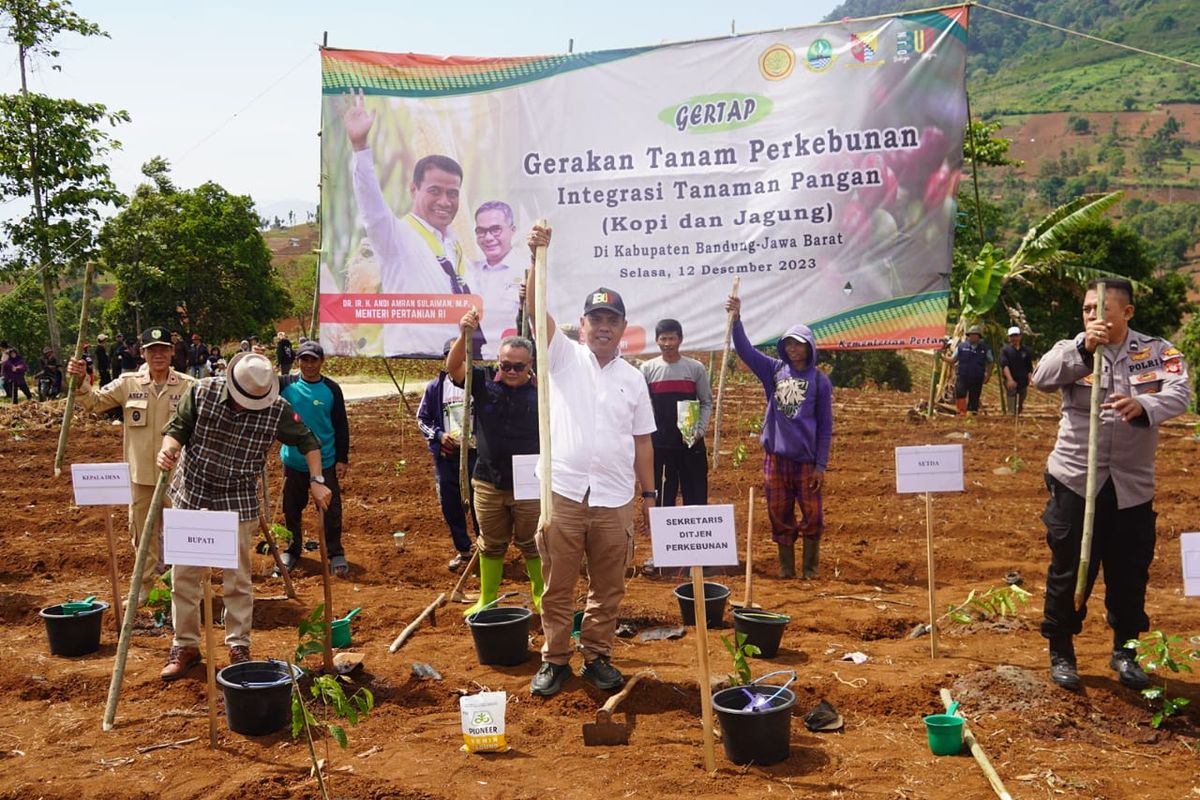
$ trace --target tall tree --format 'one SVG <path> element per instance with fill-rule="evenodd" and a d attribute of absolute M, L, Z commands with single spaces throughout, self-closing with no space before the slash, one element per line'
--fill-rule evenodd
<path fill-rule="evenodd" d="M 111 180 L 105 156 L 117 144 L 99 125 L 111 127 L 130 118 L 124 111 L 111 111 L 103 105 L 49 97 L 29 90 L 28 75 L 38 64 L 48 63 L 51 69 L 58 69 L 53 42 L 67 32 L 89 37 L 106 35 L 100 28 L 72 11 L 69 0 L 0 0 L 0 33 L 16 49 L 21 86 L 20 93 L 0 95 L 0 201 L 23 199 L 30 203 L 29 213 L 0 224 L 10 243 L 0 258 L 0 268 L 9 279 L 24 283 L 40 277 L 50 343 L 56 353 L 61 353 L 61 333 L 54 304 L 63 270 L 80 266 L 93 250 L 95 228 L 102 206 L 120 204 L 122 197 Z"/>
<path fill-rule="evenodd" d="M 152 181 L 137 188 L 125 208 L 105 223 L 99 238 L 101 261 L 117 281 L 117 294 L 109 305 L 105 322 L 123 329 L 132 329 L 137 315 L 146 325 L 159 324 L 186 332 L 200 333 L 208 342 L 235 339 L 265 332 L 291 308 L 290 300 L 271 264 L 271 254 L 258 228 L 259 217 L 249 196 L 233 195 L 212 181 L 190 190 L 177 188 L 170 179 L 167 161 L 157 157 L 143 166 L 143 173 Z"/>

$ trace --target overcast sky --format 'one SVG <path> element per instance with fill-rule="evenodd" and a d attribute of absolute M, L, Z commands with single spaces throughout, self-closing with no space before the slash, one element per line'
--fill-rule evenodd
<path fill-rule="evenodd" d="M 140 182 L 140 165 L 156 154 L 171 161 L 177 183 L 187 188 L 212 179 L 234 192 L 253 195 L 260 209 L 282 201 L 316 201 L 319 170 L 319 43 L 326 30 L 332 47 L 446 55 L 530 55 L 565 51 L 573 38 L 575 51 L 618 48 L 725 35 L 735 20 L 738 33 L 816 23 L 838 5 L 838 0 L 732 3 L 721 0 L 613 0 L 603 3 L 458 2 L 421 4 L 382 0 L 327 2 L 256 0 L 75 0 L 73 9 L 109 32 L 111 39 L 65 36 L 59 41 L 61 73 L 42 66 L 32 78 L 32 89 L 127 110 L 133 119 L 113 134 L 125 145 L 111 159 L 112 174 L 123 192 Z M 8 92 L 20 87 L 14 51 L 0 61 L 0 79 Z"/>

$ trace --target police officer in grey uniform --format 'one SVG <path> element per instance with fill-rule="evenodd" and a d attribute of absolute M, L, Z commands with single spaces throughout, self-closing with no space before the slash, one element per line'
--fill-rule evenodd
<path fill-rule="evenodd" d="M 1042 358 L 1031 381 L 1041 391 L 1062 391 L 1062 412 L 1056 445 L 1048 458 L 1045 479 L 1050 495 L 1043 517 L 1051 552 L 1041 633 L 1049 642 L 1052 681 L 1072 692 L 1080 687 L 1073 644 L 1086 616 L 1086 601 L 1102 565 L 1105 577 L 1107 621 L 1114 634 L 1110 664 L 1124 686 L 1140 690 L 1150 683 L 1125 643 L 1150 628 L 1143 604 L 1156 538 L 1153 504 L 1155 459 L 1159 424 L 1186 411 L 1190 396 L 1187 367 L 1180 351 L 1163 339 L 1139 333 L 1128 326 L 1134 312 L 1132 286 L 1124 279 L 1107 279 L 1104 318 L 1098 318 L 1096 282 L 1090 283 L 1083 304 L 1084 331 L 1073 339 L 1060 341 Z M 1082 609 L 1073 608 L 1085 502 L 1090 402 L 1094 358 L 1103 357 L 1101 409 L 1097 453 L 1097 492 L 1091 556 Z"/>

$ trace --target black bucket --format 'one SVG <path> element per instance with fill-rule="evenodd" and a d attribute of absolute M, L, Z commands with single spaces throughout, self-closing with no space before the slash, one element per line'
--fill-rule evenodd
<path fill-rule="evenodd" d="M 707 625 L 713 627 L 722 626 L 726 602 L 730 594 L 730 589 L 722 584 L 704 582 L 704 600 Z M 696 625 L 693 586 L 692 582 L 677 586 L 674 590 L 674 594 L 678 601 L 683 623 L 686 627 Z"/>
<path fill-rule="evenodd" d="M 733 611 L 735 632 L 746 634 L 745 643 L 758 647 L 760 651 L 758 658 L 774 658 L 777 654 L 784 630 L 791 618 L 786 615 L 749 609 L 739 608 Z"/>
<path fill-rule="evenodd" d="M 291 700 L 292 684 L 286 662 L 269 660 L 244 662 L 225 667 L 218 672 L 216 678 L 222 689 L 229 728 L 233 732 L 249 736 L 259 736 L 271 734 L 288 725 L 291 719 Z M 293 666 L 295 678 L 299 679 L 303 673 L 299 667 Z"/>
<path fill-rule="evenodd" d="M 466 618 L 474 639 L 474 644 L 480 664 L 485 665 L 512 666 L 524 663 L 530 656 L 528 644 L 532 611 L 522 607 L 493 607 L 481 611 Z"/>
<path fill-rule="evenodd" d="M 727 758 L 736 765 L 750 764 L 769 765 L 785 760 L 790 752 L 790 734 L 791 712 L 796 700 L 794 693 L 788 689 L 777 686 L 752 684 L 724 689 L 713 695 L 712 703 L 720 725 L 723 745 Z M 751 699 L 746 693 L 770 698 L 777 693 L 764 710 L 750 709 Z"/>
<path fill-rule="evenodd" d="M 51 654 L 62 656 L 80 656 L 96 652 L 99 648 L 103 613 L 109 608 L 108 604 L 101 602 L 92 602 L 90 609 L 71 614 L 64 612 L 62 604 L 54 605 L 41 609 L 39 613 L 45 624 Z"/>

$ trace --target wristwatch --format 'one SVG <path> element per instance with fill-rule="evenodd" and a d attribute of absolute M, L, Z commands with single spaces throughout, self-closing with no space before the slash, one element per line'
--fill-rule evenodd
<path fill-rule="evenodd" d="M 657 501 L 658 497 L 658 491 L 643 491 L 640 496 L 644 499 L 653 499 Z"/>
<path fill-rule="evenodd" d="M 320 475 L 310 475 L 310 483 L 315 483 L 319 484 L 324 485 L 326 482 L 324 477 Z"/>

